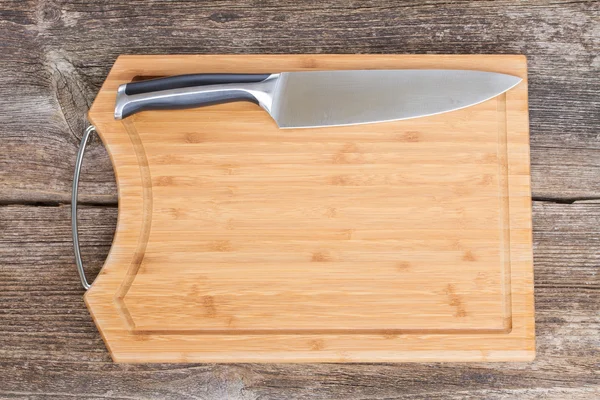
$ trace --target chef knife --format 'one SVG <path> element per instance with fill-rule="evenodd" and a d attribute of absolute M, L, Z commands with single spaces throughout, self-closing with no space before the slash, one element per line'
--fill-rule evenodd
<path fill-rule="evenodd" d="M 504 74 L 466 70 L 348 70 L 336 71 L 285 72 L 273 74 L 195 74 L 170 77 L 121 85 L 118 90 L 114 118 L 121 119 L 145 110 L 180 109 L 204 106 L 235 101 L 251 101 L 257 103 L 268 112 L 280 128 L 303 128 L 348 125 L 390 121 L 427 116 L 456 110 L 486 101 L 516 86 L 522 78 Z"/>

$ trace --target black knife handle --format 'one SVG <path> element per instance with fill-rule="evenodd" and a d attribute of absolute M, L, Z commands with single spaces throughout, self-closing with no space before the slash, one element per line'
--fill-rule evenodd
<path fill-rule="evenodd" d="M 228 82 L 224 83 L 199 85 L 164 89 L 141 93 L 126 94 L 127 85 L 122 85 L 118 88 L 117 92 L 114 116 L 117 120 L 122 119 L 139 112 L 147 110 L 156 110 L 181 109 L 205 106 L 236 101 L 250 101 L 260 104 L 268 110 L 272 102 L 272 96 L 279 77 L 278 73 L 266 75 L 243 76 L 241 80 L 239 75 L 226 75 Z M 173 78 L 162 78 L 167 81 Z M 220 79 L 216 75 L 213 79 Z M 262 79 L 257 81 L 258 77 Z"/>
<path fill-rule="evenodd" d="M 268 78 L 271 74 L 231 74 L 207 73 L 205 74 L 188 74 L 128 83 L 126 85 L 125 94 L 130 95 L 188 87 L 210 85 L 216 84 L 260 82 Z"/>

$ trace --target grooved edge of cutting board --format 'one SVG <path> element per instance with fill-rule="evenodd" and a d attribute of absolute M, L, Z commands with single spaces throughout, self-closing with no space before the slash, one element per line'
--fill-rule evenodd
<path fill-rule="evenodd" d="M 294 55 L 286 56 L 257 56 L 122 56 L 117 60 L 90 111 L 89 118 L 96 126 L 113 162 L 119 189 L 119 220 L 113 246 L 101 273 L 84 298 L 115 362 L 316 362 L 427 361 L 480 361 L 531 360 L 534 355 L 533 287 L 526 72 L 526 62 L 523 56 Z M 121 122 L 112 118 L 116 87 L 138 76 L 158 76 L 197 72 L 255 72 L 312 69 L 361 69 L 366 68 L 445 68 L 489 70 L 521 76 L 525 79 L 518 87 L 495 99 L 499 137 L 498 142 L 499 164 L 498 184 L 506 189 L 500 196 L 505 264 L 500 271 L 502 278 L 502 307 L 491 325 L 482 319 L 465 323 L 466 318 L 451 318 L 445 323 L 440 319 L 438 328 L 426 321 L 417 328 L 394 328 L 394 315 L 390 313 L 390 327 L 382 322 L 380 327 L 366 327 L 369 321 L 365 314 L 353 321 L 349 317 L 347 327 L 336 329 L 336 315 L 332 315 L 326 329 L 312 326 L 299 310 L 298 320 L 313 327 L 298 330 L 291 320 L 282 319 L 276 323 L 290 326 L 279 328 L 257 321 L 255 316 L 248 314 L 245 324 L 231 329 L 217 322 L 207 327 L 214 319 L 207 319 L 205 313 L 215 308 L 213 304 L 199 304 L 178 320 L 170 316 L 178 309 L 150 303 L 138 271 L 143 263 L 151 265 L 147 251 L 158 245 L 151 239 L 152 228 L 160 229 L 161 220 L 153 225 L 153 190 L 159 190 L 162 183 L 153 180 L 146 151 L 142 140 L 154 140 L 147 133 L 143 139 L 135 125 L 159 123 L 150 117 L 134 117 Z M 460 315 L 460 298 L 449 283 L 446 294 Z M 335 255 L 316 252 L 312 261 L 334 261 Z M 149 306 L 168 313 L 161 319 L 153 320 Z M 197 111 L 175 113 L 173 118 L 197 118 Z M 197 138 L 192 126 L 184 139 L 193 145 Z M 209 246 L 228 247 L 231 241 L 211 241 Z M 248 112 L 249 108 L 235 106 L 222 112 Z M 184 298 L 181 308 L 196 304 Z M 380 128 L 381 124 L 373 124 L 373 132 Z M 133 281 L 141 282 L 133 291 Z M 205 300 L 212 302 L 212 296 L 203 296 Z M 161 114 L 167 123 L 172 118 Z M 468 250 L 464 257 L 472 257 Z"/>

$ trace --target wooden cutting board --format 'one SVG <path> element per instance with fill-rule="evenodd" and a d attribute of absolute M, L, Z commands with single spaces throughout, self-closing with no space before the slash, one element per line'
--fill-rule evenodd
<path fill-rule="evenodd" d="M 114 243 L 102 271 L 84 298 L 115 362 L 321 362 L 474 361 L 532 360 L 535 353 L 526 59 L 518 56 L 336 55 L 223 55 L 215 56 L 119 56 L 89 113 L 112 159 L 119 189 L 119 216 Z M 504 95 L 459 111 L 419 119 L 346 127 L 280 130 L 266 112 L 252 103 L 235 103 L 189 110 L 144 112 L 119 122 L 112 117 L 118 85 L 147 77 L 206 72 L 236 72 L 259 73 L 302 70 L 355 69 L 421 69 L 473 69 L 518 75 L 525 80 Z"/>

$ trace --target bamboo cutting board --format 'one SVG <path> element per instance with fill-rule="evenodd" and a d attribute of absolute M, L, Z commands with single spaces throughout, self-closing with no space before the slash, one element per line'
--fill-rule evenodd
<path fill-rule="evenodd" d="M 328 55 L 119 56 L 89 113 L 112 159 L 119 189 L 119 217 L 114 243 L 102 271 L 84 298 L 115 362 L 296 362 L 481 361 L 531 360 L 535 355 L 526 59 L 518 56 Z M 147 77 L 206 72 L 264 73 L 301 70 L 354 69 L 420 69 L 473 69 L 518 75 L 525 80 L 504 95 L 465 109 L 430 117 L 385 123 L 329 128 L 280 130 L 266 112 L 252 103 L 233 103 L 198 109 L 144 112 L 119 122 L 112 117 L 118 85 Z"/>

